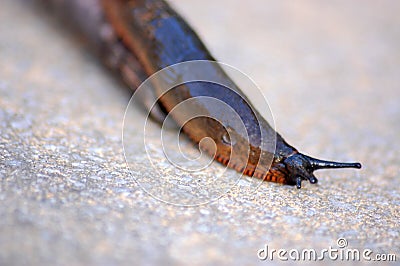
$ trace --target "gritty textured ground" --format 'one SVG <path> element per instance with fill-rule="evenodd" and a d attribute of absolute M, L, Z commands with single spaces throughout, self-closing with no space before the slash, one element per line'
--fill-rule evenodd
<path fill-rule="evenodd" d="M 151 174 L 152 168 L 127 170 L 121 143 L 122 118 L 131 93 L 104 69 L 86 47 L 51 18 L 17 1 L 4 0 L 0 11 L 0 265 L 161 265 L 216 264 L 235 265 L 265 263 L 257 259 L 257 250 L 267 244 L 271 248 L 300 249 L 337 247 L 336 240 L 340 237 L 347 239 L 349 248 L 370 249 L 375 253 L 395 253 L 399 262 L 400 232 L 400 199 L 399 178 L 400 152 L 400 33 L 399 4 L 395 1 L 239 1 L 172 1 L 200 34 L 216 58 L 242 70 L 253 78 L 267 96 L 279 132 L 302 151 L 320 158 L 362 162 L 363 170 L 332 170 L 319 172 L 320 182 L 317 186 L 304 183 L 304 189 L 265 182 L 254 192 L 255 179 L 246 178 L 219 200 L 197 207 L 179 207 L 161 202 L 146 194 L 134 180 L 146 172 Z"/>

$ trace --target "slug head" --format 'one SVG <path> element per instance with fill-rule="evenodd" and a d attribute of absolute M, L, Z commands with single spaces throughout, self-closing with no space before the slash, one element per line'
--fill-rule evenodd
<path fill-rule="evenodd" d="M 361 163 L 343 163 L 327 161 L 316 159 L 305 155 L 300 153 L 295 153 L 284 160 L 284 164 L 289 172 L 288 181 L 287 179 L 288 184 L 295 185 L 299 188 L 301 188 L 301 182 L 304 180 L 309 180 L 310 183 L 315 184 L 319 181 L 314 175 L 313 172 L 318 169 L 341 168 L 361 168 Z"/>

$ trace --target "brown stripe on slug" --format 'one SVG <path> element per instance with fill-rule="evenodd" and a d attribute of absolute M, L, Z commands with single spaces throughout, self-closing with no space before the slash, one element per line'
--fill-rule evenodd
<path fill-rule="evenodd" d="M 159 99 L 160 109 L 170 112 L 173 108 L 186 99 L 194 99 L 195 104 L 198 96 L 203 96 L 211 97 L 222 101 L 232 107 L 244 122 L 247 132 L 251 132 L 250 137 L 246 139 L 237 132 L 231 132 L 236 138 L 236 142 L 231 146 L 224 143 L 223 138 L 226 130 L 212 118 L 202 118 L 194 119 L 184 125 L 185 114 L 173 114 L 174 120 L 183 128 L 183 132 L 192 140 L 197 143 L 206 136 L 213 139 L 217 148 L 214 158 L 221 163 L 247 175 L 256 177 L 264 180 L 286 184 L 295 185 L 300 189 L 302 180 L 308 180 L 312 183 L 318 183 L 313 171 L 326 168 L 361 168 L 360 163 L 342 163 L 318 160 L 300 153 L 283 139 L 254 108 L 243 93 L 220 67 L 216 66 L 207 70 L 210 75 L 218 76 L 232 86 L 233 90 L 214 84 L 196 83 L 184 84 L 168 92 Z M 81 18 L 79 22 L 82 26 L 92 25 L 89 30 L 83 31 L 99 49 L 103 58 L 112 57 L 116 49 L 122 49 L 122 56 L 118 56 L 115 66 L 110 66 L 125 77 L 125 81 L 134 89 L 139 81 L 168 66 L 178 63 L 193 60 L 214 60 L 198 36 L 182 18 L 165 2 L 161 0 L 74 0 L 66 1 L 58 0 L 78 9 L 82 9 L 82 3 L 90 2 L 97 7 L 101 1 L 100 15 Z M 204 114 L 216 107 L 212 105 L 203 103 L 190 105 L 190 111 Z M 110 26 L 114 37 L 109 39 L 102 37 L 100 28 L 105 25 Z M 262 145 L 264 140 L 276 139 L 276 149 L 272 150 Z M 217 115 L 216 119 L 229 124 L 229 119 Z M 236 151 L 235 156 L 230 156 Z"/>

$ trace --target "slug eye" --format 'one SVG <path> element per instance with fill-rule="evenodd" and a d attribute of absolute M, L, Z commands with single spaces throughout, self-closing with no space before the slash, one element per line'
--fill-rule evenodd
<path fill-rule="evenodd" d="M 234 136 L 233 129 L 229 127 L 227 127 L 225 132 L 223 133 L 222 138 L 222 142 L 225 144 L 230 145 L 234 145 L 236 142 L 236 140 Z"/>

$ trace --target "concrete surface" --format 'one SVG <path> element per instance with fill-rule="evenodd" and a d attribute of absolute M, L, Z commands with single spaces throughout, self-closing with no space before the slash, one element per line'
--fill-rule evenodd
<path fill-rule="evenodd" d="M 254 192 L 255 179 L 246 178 L 217 201 L 197 207 L 178 207 L 160 202 L 146 194 L 134 180 L 139 174 L 130 175 L 125 163 L 121 143 L 122 119 L 130 94 L 90 53 L 88 48 L 48 17 L 17 1 L 4 0 L 0 13 L 0 265 L 181 265 L 194 264 L 224 265 L 265 264 L 257 258 L 257 251 L 267 245 L 271 248 L 296 249 L 337 247 L 337 238 L 342 237 L 348 241 L 348 248 L 370 249 L 375 253 L 394 253 L 399 258 L 400 236 L 399 224 L 400 104 L 400 34 L 399 3 L 395 1 L 245 1 L 172 1 L 192 24 L 218 59 L 239 68 L 251 76 L 262 89 L 270 103 L 278 130 L 287 140 L 300 150 L 319 158 L 362 162 L 363 170 L 335 170 L 318 172 L 320 183 L 314 186 L 306 183 L 302 189 L 265 182 Z M 326 258 L 325 264 L 334 263 Z"/>

